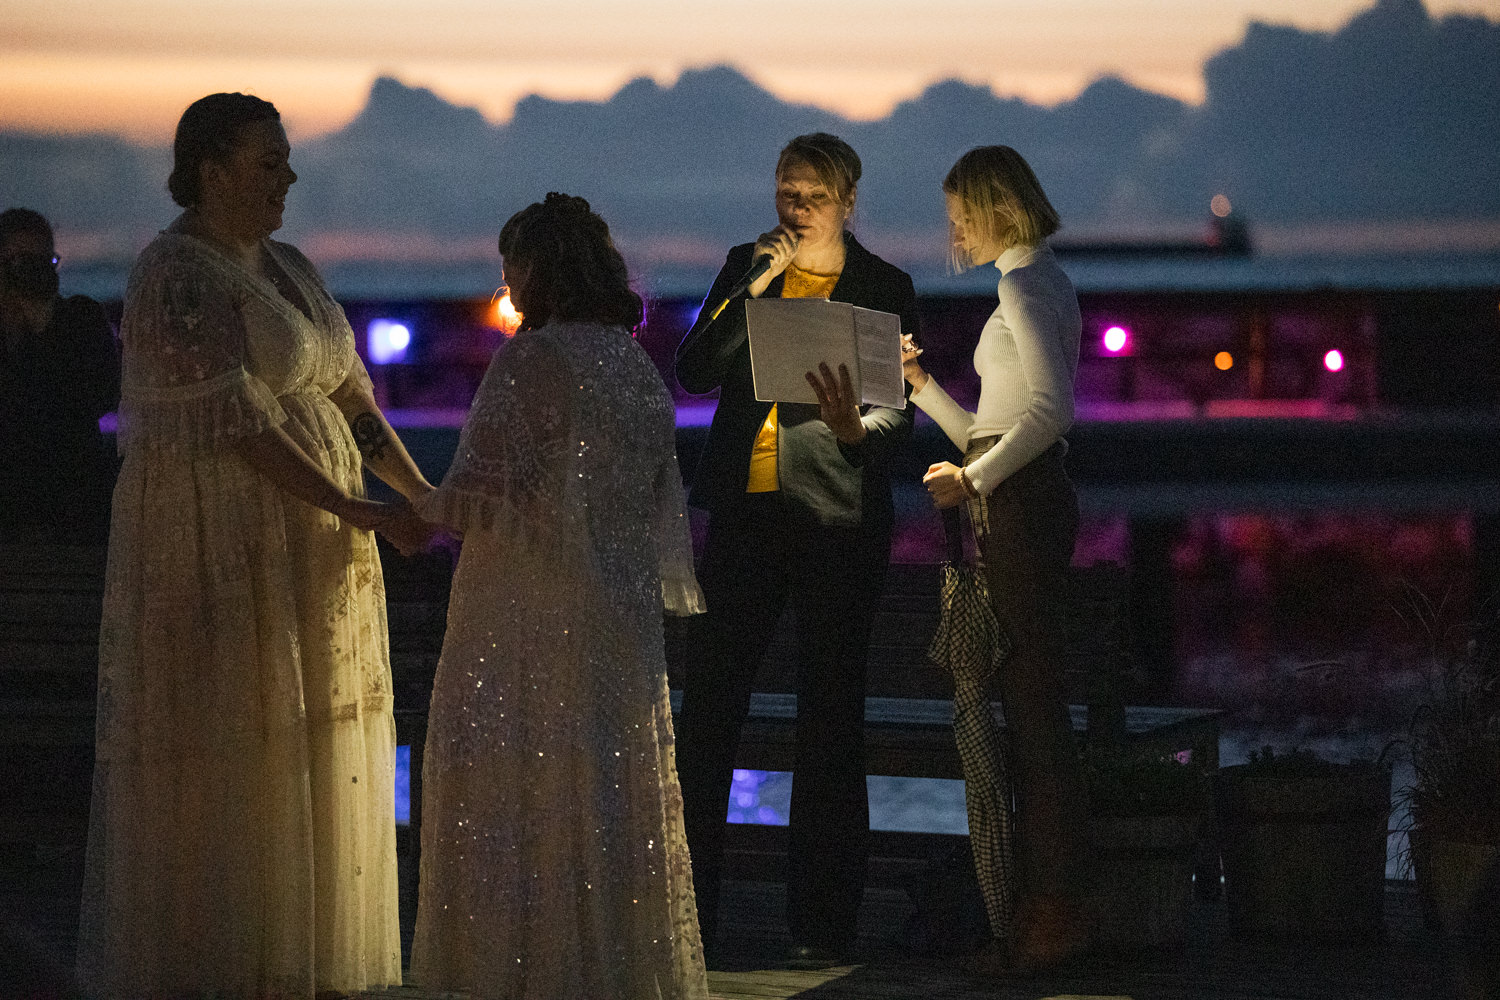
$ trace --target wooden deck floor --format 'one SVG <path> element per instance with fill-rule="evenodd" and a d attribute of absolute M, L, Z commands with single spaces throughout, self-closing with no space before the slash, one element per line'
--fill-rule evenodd
<path fill-rule="evenodd" d="M 901 947 L 897 935 L 911 907 L 902 893 L 885 890 L 868 894 L 859 965 L 814 974 L 775 969 L 775 959 L 787 944 L 773 921 L 779 916 L 780 886 L 740 883 L 732 906 L 745 947 L 727 971 L 710 974 L 715 1000 L 804 997 L 836 1000 L 893 1000 L 899 998 L 942 1000 L 1033 1000 L 1056 997 L 1119 997 L 1185 1000 L 1213 997 L 1228 1000 L 1344 1000 L 1392 1000 L 1444 996 L 1431 988 L 1442 972 L 1441 958 L 1420 928 L 1411 894 L 1401 889 L 1388 894 L 1389 923 L 1394 928 L 1385 943 L 1361 948 L 1323 948 L 1238 941 L 1227 932 L 1221 902 L 1201 903 L 1189 946 L 1181 952 L 1091 958 L 1047 974 L 976 980 L 962 973 L 953 959 L 922 958 Z M 768 925 L 750 926 L 745 918 L 758 913 L 769 919 Z"/>
<path fill-rule="evenodd" d="M 726 936 L 735 942 L 721 970 L 709 973 L 712 1000 L 1117 1000 L 1425 1000 L 1458 996 L 1446 974 L 1443 956 L 1419 925 L 1413 893 L 1405 886 L 1393 886 L 1387 894 L 1387 941 L 1362 947 L 1319 947 L 1302 944 L 1236 941 L 1226 930 L 1221 903 L 1202 903 L 1193 938 L 1180 953 L 1089 958 L 1068 968 L 1041 975 L 979 980 L 963 975 L 952 959 L 923 959 L 903 951 L 893 939 L 909 909 L 902 894 L 887 890 L 867 893 L 864 925 L 856 965 L 820 971 L 788 971 L 777 960 L 788 942 L 778 928 L 782 891 L 778 885 L 740 882 L 732 885 L 725 901 Z M 409 987 L 367 994 L 381 1000 L 433 1000 L 445 996 Z"/>
<path fill-rule="evenodd" d="M 952 958 L 921 957 L 902 944 L 902 928 L 913 909 L 905 893 L 892 887 L 868 890 L 854 965 L 821 971 L 788 971 L 780 961 L 789 943 L 781 924 L 783 888 L 775 883 L 740 881 L 726 885 L 720 968 L 709 973 L 713 1000 L 1050 1000 L 1054 998 L 1130 998 L 1134 1000 L 1442 1000 L 1453 997 L 1476 1000 L 1487 995 L 1481 991 L 1464 992 L 1454 984 L 1449 958 L 1421 924 L 1414 893 L 1408 885 L 1391 883 L 1386 894 L 1386 940 L 1359 947 L 1323 947 L 1295 942 L 1277 943 L 1241 939 L 1229 933 L 1220 901 L 1200 903 L 1189 944 L 1179 952 L 1093 957 L 1049 974 L 977 981 L 964 975 Z M 12 940 L 0 955 L 0 997 L 29 996 L 30 978 L 47 965 L 70 966 L 76 930 L 79 856 L 71 852 L 10 861 L 0 891 L 3 936 L 20 940 L 29 956 L 19 955 Z M 368 993 L 369 1000 L 434 1000 L 442 995 L 407 987 Z M 410 941 L 411 878 L 403 872 L 404 944 Z"/>

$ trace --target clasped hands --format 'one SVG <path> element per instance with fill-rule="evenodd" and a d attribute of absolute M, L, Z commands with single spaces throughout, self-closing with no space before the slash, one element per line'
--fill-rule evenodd
<path fill-rule="evenodd" d="M 438 525 L 425 521 L 419 516 L 409 500 L 403 497 L 393 501 L 380 501 L 350 496 L 340 502 L 332 512 L 342 520 L 359 529 L 378 532 L 390 541 L 403 556 L 410 556 L 426 550 L 440 529 Z"/>

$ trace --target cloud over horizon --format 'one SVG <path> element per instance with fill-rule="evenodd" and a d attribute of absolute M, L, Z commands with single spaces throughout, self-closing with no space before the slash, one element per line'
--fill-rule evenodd
<path fill-rule="evenodd" d="M 1420 0 L 1380 0 L 1336 31 L 1318 32 L 1251 22 L 1242 40 L 1205 63 L 1206 101 L 1199 107 L 1105 76 L 1071 100 L 1048 108 L 953 79 L 933 85 L 877 121 L 850 121 L 822 108 L 783 102 L 730 66 L 685 70 L 671 86 L 637 78 L 603 102 L 525 98 L 503 125 L 390 77 L 375 80 L 364 109 L 342 129 L 298 146 L 286 235 L 325 257 L 468 257 L 492 252 L 493 235 L 506 215 L 551 189 L 588 196 L 639 258 L 662 260 L 710 258 L 767 227 L 774 156 L 787 137 L 815 129 L 835 131 L 853 143 L 865 162 L 859 213 L 860 230 L 883 247 L 920 246 L 924 255 L 942 238 L 940 180 L 955 158 L 974 144 L 1004 142 L 1025 153 L 1073 231 L 1119 231 L 1196 223 L 1214 194 L 1224 192 L 1253 223 L 1274 226 L 1500 222 L 1500 23 L 1475 16 L 1432 17 Z M 0 202 L 38 208 L 79 241 L 73 255 L 128 256 L 176 213 L 163 189 L 170 151 L 134 146 L 113 136 L 53 137 L 0 132 Z"/>

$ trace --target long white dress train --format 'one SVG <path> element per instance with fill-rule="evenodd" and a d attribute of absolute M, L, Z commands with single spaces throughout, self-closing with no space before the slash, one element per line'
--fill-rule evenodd
<path fill-rule="evenodd" d="M 421 508 L 425 516 L 463 531 L 463 550 L 454 578 L 446 636 L 435 681 L 425 758 L 420 896 L 410 976 L 420 986 L 508 1000 L 693 1000 L 708 996 L 675 766 L 661 614 L 701 611 L 675 451 L 673 406 L 655 366 L 624 329 L 588 324 L 556 324 L 521 334 L 497 352 L 473 403 L 451 471 Z"/>
<path fill-rule="evenodd" d="M 306 259 L 291 246 L 267 241 L 266 250 L 296 285 L 309 316 L 208 242 L 168 231 L 144 250 L 130 278 L 122 330 L 124 375 L 120 436 L 123 464 L 114 496 L 100 651 L 96 764 L 79 944 L 79 977 L 91 997 L 312 997 L 315 989 L 348 991 L 401 982 L 393 808 L 394 738 L 383 582 L 374 537 L 281 492 L 235 454 L 234 440 L 278 424 L 342 487 L 362 494 L 361 459 L 346 421 L 327 396 L 348 378 L 366 378 L 347 321 Z"/>

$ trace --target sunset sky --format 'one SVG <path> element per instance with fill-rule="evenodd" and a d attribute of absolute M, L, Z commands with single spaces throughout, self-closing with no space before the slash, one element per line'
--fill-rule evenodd
<path fill-rule="evenodd" d="M 1202 99 L 1202 62 L 1240 39 L 1249 19 L 1328 31 L 1370 5 L 1371 0 L 827 0 L 812 4 L 753 4 L 700 0 L 523 0 L 280 0 L 268 3 L 216 0 L 18 0 L 0 6 L 0 129 L 57 132 L 106 131 L 153 143 L 167 142 L 181 108 L 201 94 L 222 90 L 250 90 L 277 102 L 295 141 L 335 129 L 359 111 L 376 74 L 388 73 L 503 121 L 522 95 L 600 99 L 641 74 L 668 84 L 685 68 L 730 62 L 783 99 L 812 103 L 858 118 L 877 118 L 936 79 L 956 77 L 1046 104 L 1069 98 L 1099 74 L 1116 73 L 1138 85 L 1195 102 Z M 1463 12 L 1500 20 L 1500 0 L 1426 0 L 1433 15 Z"/>

